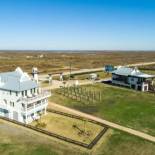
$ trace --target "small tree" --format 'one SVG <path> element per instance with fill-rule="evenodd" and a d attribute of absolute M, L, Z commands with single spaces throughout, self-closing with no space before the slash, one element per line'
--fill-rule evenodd
<path fill-rule="evenodd" d="M 46 123 L 42 122 L 42 112 L 41 111 L 38 113 L 40 117 L 41 118 L 37 119 L 37 122 L 36 127 L 39 128 L 44 128 L 48 125 Z"/>

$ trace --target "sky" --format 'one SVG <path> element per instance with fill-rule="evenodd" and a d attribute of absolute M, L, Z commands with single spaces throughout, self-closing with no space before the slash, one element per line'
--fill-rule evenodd
<path fill-rule="evenodd" d="M 155 0 L 0 0 L 0 49 L 19 50 L 155 50 Z"/>

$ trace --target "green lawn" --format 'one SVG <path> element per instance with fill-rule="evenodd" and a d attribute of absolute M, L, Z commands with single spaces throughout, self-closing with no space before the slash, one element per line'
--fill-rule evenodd
<path fill-rule="evenodd" d="M 56 103 L 60 104 L 88 113 L 98 116 L 110 121 L 129 127 L 148 133 L 155 136 L 155 94 L 146 93 L 139 92 L 132 90 L 115 86 L 111 86 L 103 84 L 97 84 L 93 85 L 85 86 L 88 90 L 97 90 L 102 91 L 102 101 L 95 104 L 88 104 L 76 101 L 55 93 L 50 99 L 52 101 Z"/>
<path fill-rule="evenodd" d="M 99 148 L 98 153 L 99 151 L 98 155 L 153 155 L 155 150 L 155 144 L 147 142 L 147 141 L 141 139 L 131 135 L 115 130 L 112 130 L 113 134 L 109 137 L 108 141 L 105 143 L 104 147 Z"/>

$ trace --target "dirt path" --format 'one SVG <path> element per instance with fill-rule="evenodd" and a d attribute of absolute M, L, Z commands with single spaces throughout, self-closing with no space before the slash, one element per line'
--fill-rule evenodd
<path fill-rule="evenodd" d="M 138 66 L 136 67 L 141 66 L 154 65 L 155 63 L 155 62 L 142 62 L 144 63 L 139 63 L 126 65 L 131 67 L 134 66 Z"/>
<path fill-rule="evenodd" d="M 59 88 L 63 86 L 64 86 L 63 82 L 57 80 L 53 80 L 53 81 L 52 85 L 50 85 L 42 87 L 43 90 L 50 90 Z M 111 79 L 112 78 L 103 78 L 105 79 L 96 80 L 98 81 L 84 80 L 78 80 L 79 82 L 79 86 L 84 85 L 92 84 L 97 83 L 101 83 L 103 81 L 107 81 Z M 75 80 L 70 80 L 66 82 L 65 86 L 69 87 L 67 86 L 73 86 L 75 84 Z"/>
<path fill-rule="evenodd" d="M 53 80 L 52 84 L 45 87 L 42 87 L 43 90 L 47 90 L 56 89 L 61 87 L 64 86 L 63 82 L 57 80 Z M 84 85 L 90 84 L 94 83 L 90 80 L 77 80 L 79 81 L 79 85 Z M 71 81 L 67 81 L 65 85 L 66 86 L 73 86 L 75 84 L 75 80 L 69 80 Z M 97 80 L 96 82 L 98 82 Z"/>
<path fill-rule="evenodd" d="M 81 69 L 76 71 L 72 71 L 72 74 L 76 74 L 89 73 L 93 72 L 102 71 L 104 70 L 104 67 L 100 68 L 96 68 L 90 69 Z M 155 64 L 155 62 L 144 62 L 140 63 L 132 64 L 125 65 L 130 67 L 137 66 L 137 67 L 140 66 L 151 65 Z M 44 81 L 48 79 L 48 74 L 43 74 L 39 75 L 39 80 Z M 71 73 L 69 72 L 64 72 L 63 75 L 68 75 Z M 55 76 L 59 76 L 59 74 L 54 74 L 53 77 Z M 119 67 L 117 66 L 116 66 L 114 67 Z"/>
<path fill-rule="evenodd" d="M 139 137 L 152 142 L 155 142 L 155 137 L 152 136 L 136 130 L 122 126 L 115 123 L 110 122 L 94 116 L 81 112 L 77 110 L 72 109 L 61 105 L 55 104 L 57 103 L 49 102 L 49 108 L 55 109 L 68 112 L 74 114 L 90 119 L 94 120 L 107 125 L 112 128 L 114 128 L 128 133 Z"/>

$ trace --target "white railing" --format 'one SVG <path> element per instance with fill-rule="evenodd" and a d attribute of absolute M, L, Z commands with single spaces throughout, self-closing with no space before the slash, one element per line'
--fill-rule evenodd
<path fill-rule="evenodd" d="M 47 98 L 51 96 L 51 93 L 47 91 L 43 92 L 42 93 L 35 96 L 25 98 L 21 97 L 23 98 L 20 98 L 20 102 L 27 103 L 32 103 L 41 99 Z"/>
<path fill-rule="evenodd" d="M 47 106 L 47 103 L 43 103 L 36 105 L 34 107 L 34 105 L 30 107 L 29 106 L 26 110 L 26 107 L 21 109 L 23 111 L 21 112 L 26 112 L 27 110 L 28 113 L 33 111 L 34 113 L 34 109 L 36 112 L 38 109 L 42 109 L 43 107 Z"/>

